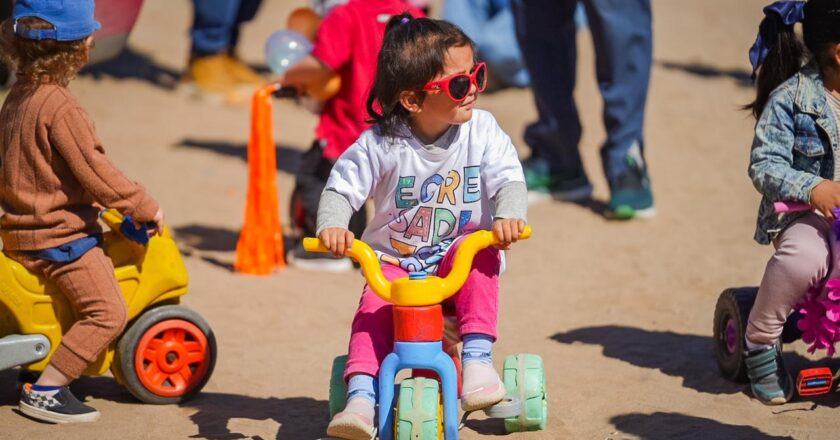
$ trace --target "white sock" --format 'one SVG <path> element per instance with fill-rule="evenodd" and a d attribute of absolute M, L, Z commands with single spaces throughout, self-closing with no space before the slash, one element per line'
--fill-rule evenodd
<path fill-rule="evenodd" d="M 747 348 L 747 351 L 750 352 L 757 350 L 765 349 L 765 348 L 773 346 L 775 344 L 760 344 L 754 343 L 747 338 L 745 337 L 745 344 Z"/>

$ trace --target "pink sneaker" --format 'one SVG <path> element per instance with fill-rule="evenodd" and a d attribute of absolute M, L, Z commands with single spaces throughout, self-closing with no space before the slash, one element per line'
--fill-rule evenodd
<path fill-rule="evenodd" d="M 327 435 L 332 437 L 349 440 L 369 440 L 373 439 L 376 431 L 372 420 L 365 416 L 354 412 L 343 411 L 336 414 L 330 422 L 327 428 Z"/>

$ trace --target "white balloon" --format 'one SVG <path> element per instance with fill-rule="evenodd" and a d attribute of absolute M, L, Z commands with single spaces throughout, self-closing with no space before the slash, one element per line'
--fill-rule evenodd
<path fill-rule="evenodd" d="M 311 52 L 312 48 L 312 43 L 301 34 L 295 31 L 284 29 L 273 33 L 267 40 L 265 48 L 266 61 L 273 73 L 278 75 L 282 75 L 292 66 Z"/>

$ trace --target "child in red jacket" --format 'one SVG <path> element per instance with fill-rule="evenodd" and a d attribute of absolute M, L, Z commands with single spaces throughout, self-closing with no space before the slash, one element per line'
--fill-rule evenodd
<path fill-rule="evenodd" d="M 337 94 L 324 103 L 316 131 L 316 138 L 309 151 L 304 154 L 297 172 L 291 210 L 296 222 L 306 236 L 315 236 L 318 204 L 333 165 L 340 155 L 353 144 L 362 132 L 369 127 L 366 101 L 375 75 L 377 58 L 383 39 L 386 25 L 390 17 L 407 11 L 415 17 L 421 17 L 424 13 L 401 0 L 352 0 L 331 10 L 319 26 L 312 53 L 296 64 L 280 80 L 284 85 L 302 88 L 304 84 L 323 83 L 333 74 L 340 75 L 341 87 Z M 300 244 L 292 252 L 290 263 L 296 267 L 320 270 L 338 271 L 352 269 L 351 261 L 345 259 L 335 259 L 325 255 L 306 253 Z M 365 210 L 360 210 L 351 220 L 350 229 L 360 236 L 366 224 Z"/>

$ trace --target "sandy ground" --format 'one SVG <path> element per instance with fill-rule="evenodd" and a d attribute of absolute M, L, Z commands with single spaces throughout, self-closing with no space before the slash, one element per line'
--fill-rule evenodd
<path fill-rule="evenodd" d="M 839 397 L 835 394 L 771 409 L 750 398 L 747 388 L 719 378 L 712 352 L 712 314 L 717 296 L 724 287 L 757 284 L 770 251 L 751 241 L 758 198 L 745 173 L 753 121 L 737 107 L 751 99 L 746 52 L 754 37 L 763 0 L 698 2 L 654 0 L 655 59 L 647 113 L 648 154 L 659 215 L 653 220 L 618 224 L 602 219 L 599 202 L 587 207 L 553 202 L 532 207 L 529 214 L 537 238 L 517 246 L 509 255 L 509 269 L 502 279 L 500 339 L 495 349 L 498 367 L 505 355 L 517 352 L 539 353 L 546 362 L 549 398 L 549 425 L 547 431 L 512 435 L 516 439 L 837 438 Z M 12 372 L 0 372 L 0 438 L 253 439 L 314 439 L 323 436 L 328 419 L 328 384 L 331 359 L 344 351 L 362 280 L 357 273 L 330 275 L 287 269 L 265 277 L 240 276 L 229 271 L 242 218 L 247 175 L 248 110 L 195 101 L 170 88 L 185 62 L 190 1 L 147 1 L 126 53 L 119 60 L 81 76 L 71 87 L 92 115 L 112 161 L 149 188 L 162 204 L 185 255 L 193 289 L 183 302 L 201 313 L 211 324 L 218 340 L 219 356 L 214 375 L 199 398 L 181 406 L 141 405 L 109 377 L 83 378 L 73 388 L 103 413 L 99 423 L 70 426 L 43 425 L 17 415 Z M 600 201 L 607 196 L 597 151 L 604 137 L 589 34 L 581 31 L 578 98 L 585 132 L 581 146 Z M 311 141 L 316 118 L 285 102 L 275 108 L 281 205 L 286 207 L 296 160 Z M 529 90 L 506 90 L 481 98 L 481 106 L 492 111 L 526 156 L 521 136 L 524 126 L 536 116 Z M 260 65 L 264 38 L 283 25 L 293 2 L 270 1 L 243 34 L 242 55 Z M 477 419 L 460 432 L 464 439 L 504 434 L 500 421 Z M 830 363 L 806 353 L 802 342 L 789 346 L 785 357 L 794 369 Z"/>

